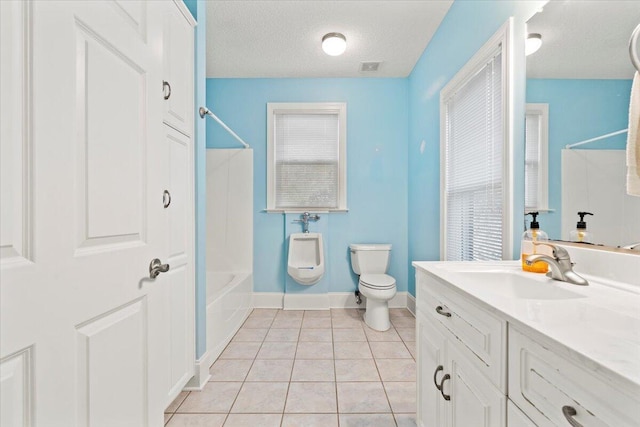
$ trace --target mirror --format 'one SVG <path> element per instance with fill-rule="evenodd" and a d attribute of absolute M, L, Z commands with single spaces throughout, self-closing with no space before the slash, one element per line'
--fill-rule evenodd
<path fill-rule="evenodd" d="M 576 229 L 579 211 L 592 212 L 594 216 L 587 216 L 587 229 L 592 235 L 591 243 L 613 246 L 624 246 L 640 242 L 640 197 L 627 196 L 625 156 L 630 94 L 634 69 L 630 60 L 628 43 L 633 30 L 640 22 L 640 8 L 636 1 L 578 1 L 552 0 L 527 22 L 527 34 L 540 33 L 542 44 L 538 51 L 527 56 L 527 100 L 526 211 L 540 210 L 540 226 L 554 240 L 572 240 L 570 232 Z M 610 136 L 566 149 L 566 146 L 604 136 Z"/>

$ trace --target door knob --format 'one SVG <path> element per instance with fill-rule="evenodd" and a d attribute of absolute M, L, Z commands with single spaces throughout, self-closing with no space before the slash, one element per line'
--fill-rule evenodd
<path fill-rule="evenodd" d="M 169 264 L 162 264 L 160 260 L 161 259 L 156 258 L 151 261 L 151 262 L 149 266 L 149 270 L 150 276 L 151 279 L 155 279 L 160 273 L 168 272 L 170 268 Z"/>

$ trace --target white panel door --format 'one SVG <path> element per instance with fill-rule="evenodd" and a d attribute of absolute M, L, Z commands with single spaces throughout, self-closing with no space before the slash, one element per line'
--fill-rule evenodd
<path fill-rule="evenodd" d="M 65 2 L 40 1 L 0 2 L 2 18 L 2 191 L 0 311 L 0 357 L 2 372 L 1 426 L 31 425 L 46 426 L 162 426 L 168 380 L 163 298 L 167 284 L 166 273 L 153 280 L 149 278 L 150 259 L 168 257 L 162 193 L 167 150 L 162 137 L 162 16 L 158 2 L 98 0 Z"/>
<path fill-rule="evenodd" d="M 164 15 L 163 28 L 164 39 L 163 54 L 163 86 L 165 102 L 164 119 L 166 123 L 188 135 L 192 135 L 193 123 L 193 106 L 192 102 L 193 96 L 193 76 L 194 52 L 192 48 L 188 49 L 184 46 L 193 46 L 193 22 L 182 2 L 170 1 L 164 1 L 166 11 Z"/>
<path fill-rule="evenodd" d="M 169 378 L 167 400 L 167 406 L 172 402 L 193 375 L 195 355 L 194 330 L 194 300 L 193 253 L 194 237 L 193 221 L 194 215 L 193 186 L 193 148 L 192 139 L 168 126 L 164 126 L 166 149 L 168 156 L 166 182 L 165 209 L 167 222 L 168 252 L 167 262 L 172 266 L 166 277 L 167 285 L 165 300 L 165 312 L 167 316 L 167 344 L 169 351 Z"/>

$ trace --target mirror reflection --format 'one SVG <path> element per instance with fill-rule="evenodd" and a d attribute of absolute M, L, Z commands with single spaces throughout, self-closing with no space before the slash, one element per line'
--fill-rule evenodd
<path fill-rule="evenodd" d="M 526 212 L 540 211 L 539 224 L 551 239 L 578 240 L 612 246 L 624 246 L 640 242 L 640 197 L 627 196 L 625 156 L 631 86 L 635 70 L 630 61 L 628 46 L 630 34 L 640 22 L 640 8 L 636 1 L 574 1 L 552 0 L 527 22 L 527 32 L 533 40 L 542 42 L 538 50 L 527 56 L 526 179 Z M 591 213 L 583 215 L 588 234 L 582 233 L 578 212 Z"/>

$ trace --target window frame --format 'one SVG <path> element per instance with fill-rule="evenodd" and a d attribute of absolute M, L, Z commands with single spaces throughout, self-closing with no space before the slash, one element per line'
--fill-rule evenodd
<path fill-rule="evenodd" d="M 538 173 L 537 179 L 538 185 L 538 193 L 537 198 L 538 202 L 538 206 L 525 206 L 525 212 L 532 211 L 540 211 L 545 212 L 550 211 L 548 201 L 548 137 L 549 105 L 546 103 L 527 103 L 526 108 L 525 115 L 535 114 L 540 116 L 540 133 L 539 150 Z M 525 133 L 525 164 L 526 162 L 526 146 L 527 142 Z M 525 175 L 526 173 L 526 163 L 525 165 Z M 526 193 L 525 195 L 526 202 Z"/>
<path fill-rule="evenodd" d="M 296 213 L 309 211 L 318 212 L 344 212 L 348 210 L 347 203 L 347 104 L 338 102 L 321 102 L 319 103 L 267 103 L 267 204 L 266 211 L 277 213 Z M 339 145 L 338 156 L 338 207 L 332 208 L 327 207 L 311 208 L 307 207 L 293 208 L 276 208 L 276 182 L 275 175 L 276 171 L 275 146 L 275 119 L 277 114 L 338 114 L 338 127 L 339 131 L 338 140 Z"/>
<path fill-rule="evenodd" d="M 444 261 L 447 257 L 447 241 L 446 237 L 447 223 L 447 198 L 445 189 L 446 177 L 446 157 L 447 123 L 446 105 L 448 100 L 463 86 L 477 74 L 495 55 L 499 48 L 502 55 L 502 90 L 503 164 L 502 173 L 503 195 L 502 230 L 502 260 L 513 259 L 513 202 L 514 153 L 513 116 L 514 98 L 512 89 L 514 76 L 513 51 L 513 18 L 509 18 L 498 30 L 455 75 L 440 92 L 440 259 Z"/>

